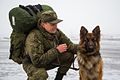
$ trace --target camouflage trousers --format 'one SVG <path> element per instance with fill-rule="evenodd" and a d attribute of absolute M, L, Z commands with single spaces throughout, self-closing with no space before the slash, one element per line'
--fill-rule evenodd
<path fill-rule="evenodd" d="M 47 80 L 48 76 L 47 71 L 48 70 L 58 67 L 58 72 L 65 75 L 66 73 L 69 69 L 70 68 L 74 58 L 74 54 L 69 52 L 67 52 L 62 54 L 61 54 L 57 57 L 59 58 L 55 58 L 57 59 L 55 60 L 48 65 L 44 68 L 37 68 L 33 65 L 29 63 L 30 64 L 25 63 L 27 64 L 23 64 L 23 68 L 27 74 L 28 78 L 27 80 Z M 58 64 L 60 65 L 57 65 Z"/>

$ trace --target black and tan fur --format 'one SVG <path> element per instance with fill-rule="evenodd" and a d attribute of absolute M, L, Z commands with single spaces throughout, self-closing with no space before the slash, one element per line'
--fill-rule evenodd
<path fill-rule="evenodd" d="M 78 64 L 80 68 L 79 70 L 80 80 L 102 80 L 102 69 L 103 63 L 100 53 L 100 28 L 101 27 L 97 26 L 93 29 L 92 33 L 88 33 L 88 30 L 84 27 L 82 25 L 80 32 L 80 39 L 79 48 L 80 46 L 78 53 L 77 52 L 78 60 Z"/>

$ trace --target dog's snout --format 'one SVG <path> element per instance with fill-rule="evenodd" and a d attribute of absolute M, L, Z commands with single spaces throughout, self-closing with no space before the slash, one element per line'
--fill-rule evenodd
<path fill-rule="evenodd" d="M 90 49 L 94 48 L 94 42 L 93 41 L 89 41 L 89 48 L 92 48 Z"/>
<path fill-rule="evenodd" d="M 92 49 L 95 47 L 92 45 L 90 45 L 89 48 Z"/>

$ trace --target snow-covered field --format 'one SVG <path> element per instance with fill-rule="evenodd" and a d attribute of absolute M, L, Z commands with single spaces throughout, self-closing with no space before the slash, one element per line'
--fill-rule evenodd
<path fill-rule="evenodd" d="M 118 40 L 112 39 L 106 39 L 101 41 L 101 51 L 100 51 L 103 58 L 104 64 L 103 68 L 104 66 L 103 72 L 104 70 L 103 79 L 104 80 L 120 80 L 120 40 L 116 39 Z M 22 66 L 17 64 L 10 60 L 9 60 L 8 56 L 9 58 L 9 41 L 7 40 L 1 40 L 0 43 L 0 80 L 26 80 L 27 78 L 26 74 L 25 73 L 22 68 Z M 67 74 L 64 78 L 63 80 L 79 80 L 79 78 L 78 71 L 75 71 L 70 69 Z M 56 74 L 57 68 L 56 68 L 52 70 L 49 70 L 48 72 L 49 76 L 48 80 L 54 80 Z M 75 66 L 78 67 L 77 62 L 76 60 L 75 62 Z M 78 43 L 78 41 L 73 41 L 76 43 Z"/>

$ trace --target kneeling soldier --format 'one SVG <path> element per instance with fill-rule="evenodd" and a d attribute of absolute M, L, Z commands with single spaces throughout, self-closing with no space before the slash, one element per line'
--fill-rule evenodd
<path fill-rule="evenodd" d="M 29 33 L 26 40 L 25 45 L 25 55 L 26 53 L 23 63 L 23 68 L 27 74 L 28 78 L 28 80 L 47 80 L 48 76 L 47 71 L 48 70 L 58 67 L 58 70 L 56 75 L 55 80 L 62 80 L 63 76 L 66 74 L 70 67 L 73 61 L 74 57 L 74 53 L 76 53 L 77 45 L 78 44 L 73 44 L 67 36 L 61 31 L 57 28 L 57 24 L 63 20 L 58 19 L 56 13 L 53 11 L 45 11 L 40 14 L 40 18 L 38 22 L 38 26 Z"/>

